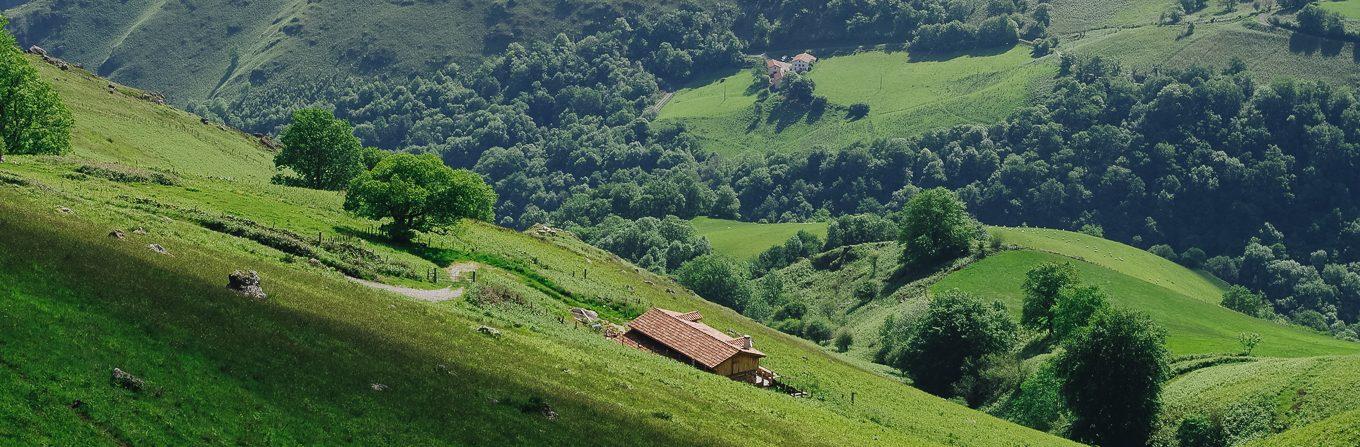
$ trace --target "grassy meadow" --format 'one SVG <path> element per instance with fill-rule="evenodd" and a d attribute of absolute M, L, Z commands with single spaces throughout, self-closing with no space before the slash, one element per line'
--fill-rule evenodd
<path fill-rule="evenodd" d="M 1318 2 L 1318 4 L 1322 9 L 1332 11 L 1338 13 L 1347 18 L 1353 20 L 1360 20 L 1360 0 L 1342 0 L 1338 1 L 1328 0 Z"/>
<path fill-rule="evenodd" d="M 1111 0 L 1055 0 L 1051 3 L 1053 7 L 1052 23 L 1048 31 L 1054 34 L 1063 35 L 1101 29 L 1141 26 L 1155 24 L 1162 12 L 1168 9 L 1174 4 L 1174 0 L 1133 0 L 1129 1 Z"/>
<path fill-rule="evenodd" d="M 1169 348 L 1176 354 L 1230 353 L 1241 349 L 1236 337 L 1240 332 L 1257 332 L 1264 337 L 1255 354 L 1288 357 L 1360 353 L 1360 344 L 1346 342 L 1296 326 L 1288 326 L 1249 317 L 1222 307 L 1219 303 L 1227 285 L 1207 273 L 1194 271 L 1140 249 L 1120 243 L 1075 232 L 1033 228 L 988 227 L 988 231 L 998 236 L 1007 244 L 1019 246 L 1022 250 L 1001 253 L 978 262 L 946 277 L 930 288 L 936 292 L 953 288 L 974 291 L 1003 302 L 1017 315 L 1023 298 L 1020 286 L 1028 269 L 1043 262 L 1072 262 L 1084 282 L 1100 286 L 1111 295 L 1112 301 L 1147 313 L 1169 330 Z"/>
<path fill-rule="evenodd" d="M 824 222 L 762 224 L 704 217 L 700 217 L 691 221 L 698 234 L 708 239 L 715 253 L 741 260 L 753 258 L 769 248 L 783 243 L 800 231 L 808 231 L 825 239 L 828 223 Z"/>
<path fill-rule="evenodd" d="M 1066 441 L 1009 423 L 906 387 L 897 379 L 770 329 L 691 294 L 676 284 L 567 236 L 535 237 L 480 223 L 464 223 L 443 233 L 424 234 L 415 245 L 395 245 L 362 232 L 375 223 L 344 214 L 339 194 L 269 185 L 270 153 L 244 136 L 199 123 L 192 115 L 90 89 L 82 75 L 42 68 L 76 112 L 76 149 L 64 156 L 10 156 L 0 168 L 0 231 L 11 237 L 0 238 L 0 388 L 15 391 L 0 394 L 0 443 L 55 445 L 397 444 L 402 445 L 827 445 L 884 443 L 894 445 L 1069 445 Z M 708 324 L 733 334 L 750 334 L 769 357 L 762 363 L 813 396 L 802 400 L 740 384 L 666 359 L 623 347 L 572 323 L 567 311 L 575 305 L 593 309 L 618 324 L 651 306 L 702 311 Z M 334 269 L 302 261 L 268 243 L 209 229 L 193 219 L 203 213 L 249 220 L 271 230 L 343 240 L 385 262 L 429 268 L 471 259 L 483 265 L 469 298 L 439 303 L 421 302 L 354 284 Z M 225 288 L 227 274 L 240 268 L 260 271 L 268 301 L 246 301 Z M 173 179 L 165 182 L 84 173 L 91 163 L 136 174 L 156 171 Z M 147 381 L 141 393 L 111 385 L 110 369 L 121 368 Z M 486 301 L 475 290 L 501 287 L 510 298 Z M 477 333 L 482 324 L 500 330 L 500 337 Z M 123 107 L 125 113 L 103 115 L 101 107 Z M 125 239 L 109 237 L 112 229 L 125 230 Z M 148 244 L 162 245 L 169 254 L 148 250 Z"/>
<path fill-rule="evenodd" d="M 1165 407 L 1161 417 L 1164 422 L 1160 437 L 1169 438 L 1171 429 L 1185 416 L 1195 414 L 1257 422 L 1243 425 L 1260 431 L 1238 430 L 1237 437 L 1256 441 L 1244 444 L 1253 446 L 1284 445 L 1348 446 L 1360 443 L 1360 426 L 1355 423 L 1360 412 L 1360 380 L 1355 376 L 1360 369 L 1360 356 L 1325 356 L 1305 358 L 1262 358 L 1240 363 L 1223 364 L 1189 372 L 1170 381 L 1163 393 Z"/>
<path fill-rule="evenodd" d="M 1039 87 L 1057 71 L 1050 58 L 1031 59 L 1028 46 L 1017 46 L 1009 50 L 956 55 L 942 58 L 918 58 L 905 52 L 877 50 L 823 57 L 809 75 L 817 84 L 816 94 L 825 96 L 830 106 L 819 116 L 780 102 L 777 95 L 761 99 L 759 88 L 752 88 L 752 77 L 748 69 L 679 90 L 658 115 L 661 121 L 683 122 L 708 149 L 727 155 L 748 151 L 797 151 L 820 145 L 834 148 L 873 138 L 906 136 L 965 123 L 987 123 L 997 121 L 1031 101 Z M 862 102 L 870 105 L 869 116 L 853 120 L 846 118 L 847 106 Z"/>
<path fill-rule="evenodd" d="M 1360 85 L 1360 52 L 1354 44 L 1299 35 L 1285 31 L 1265 29 L 1249 19 L 1242 21 L 1196 24 L 1194 35 L 1182 36 L 1185 26 L 1152 26 L 1090 33 L 1087 38 L 1065 44 L 1062 49 L 1080 55 L 1099 55 L 1120 61 L 1127 70 L 1148 71 L 1160 68 L 1184 68 L 1194 64 L 1220 69 L 1227 67 L 1234 57 L 1242 59 L 1256 78 L 1267 81 L 1283 78 L 1310 79 L 1341 85 Z"/>

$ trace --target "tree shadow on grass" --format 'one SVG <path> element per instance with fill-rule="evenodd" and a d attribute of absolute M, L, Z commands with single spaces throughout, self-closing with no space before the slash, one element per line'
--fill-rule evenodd
<path fill-rule="evenodd" d="M 1322 39 L 1317 37 L 1301 33 L 1295 32 L 1290 35 L 1288 47 L 1290 52 L 1299 54 L 1312 55 L 1316 53 L 1321 49 Z"/>
<path fill-rule="evenodd" d="M 1009 52 L 1013 47 L 991 47 L 993 48 L 974 49 L 951 52 L 923 52 L 909 53 L 908 58 L 908 62 L 942 62 L 947 61 L 961 57 L 984 57 L 1000 55 Z"/>
<path fill-rule="evenodd" d="M 647 421 L 622 417 L 611 403 L 581 399 L 578 392 L 545 382 L 518 382 L 502 376 L 518 366 L 487 364 L 490 359 L 516 358 L 516 344 L 480 335 L 452 319 L 367 292 L 307 273 L 185 245 L 169 244 L 174 258 L 151 254 L 139 245 L 102 237 L 99 229 L 62 222 L 63 231 L 49 231 L 55 223 L 27 216 L 0 220 L 0 231 L 25 237 L 5 239 L 1 253 L 26 253 L 23 257 L 0 257 L 0 267 L 16 292 L 45 299 L 49 305 L 79 309 L 72 316 L 58 318 L 56 324 L 79 325 L 92 336 L 130 341 L 119 345 L 120 366 L 139 375 L 164 393 L 113 393 L 96 379 L 89 385 L 66 385 L 61 390 L 103 396 L 136 408 L 184 406 L 198 409 L 178 417 L 181 430 L 149 431 L 150 436 L 193 436 L 195 427 L 221 427 L 214 435 L 229 439 L 244 440 L 259 424 L 250 420 L 253 414 L 282 416 L 264 423 L 285 438 L 294 426 L 292 443 L 321 444 L 332 442 L 418 444 L 442 442 L 502 445 L 525 443 L 544 445 L 575 443 L 587 439 L 625 445 L 692 442 Z M 271 301 L 262 303 L 244 299 L 225 289 L 227 271 L 244 265 L 260 271 Z M 137 411 L 107 421 L 119 432 L 147 435 L 143 428 L 161 426 L 157 411 Z M 50 343 L 52 354 L 34 353 L 32 359 L 69 352 L 83 362 L 83 350 L 63 347 L 80 341 L 37 341 L 18 334 L 11 344 Z M 220 403 L 224 393 L 241 392 L 241 405 L 253 405 L 253 412 L 232 414 Z M 327 304 L 350 307 L 344 320 L 306 310 Z M 412 326 L 394 327 L 393 318 L 426 320 L 417 334 Z M 543 416 L 542 404 L 549 404 L 561 418 L 554 422 Z M 389 387 L 381 392 L 369 389 L 374 382 Z M 80 394 L 60 398 L 96 401 Z M 89 365 L 92 371 L 116 365 Z M 181 361 L 163 362 L 166 354 Z M 114 410 L 97 406 L 93 411 L 109 412 Z M 295 427 L 308 422 L 322 427 Z"/>

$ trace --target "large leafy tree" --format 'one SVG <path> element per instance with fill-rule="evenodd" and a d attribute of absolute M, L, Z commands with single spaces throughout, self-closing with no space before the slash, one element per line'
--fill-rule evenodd
<path fill-rule="evenodd" d="M 1056 371 L 1062 383 L 1061 392 L 1074 417 L 1070 430 L 1075 439 L 1095 445 L 1115 447 L 1145 446 L 1160 406 L 1159 393 L 1163 383 L 1168 377 L 1167 352 L 1164 346 L 1165 332 L 1147 317 L 1136 312 L 1107 307 L 1093 317 L 1089 328 L 1079 333 L 1064 344 L 1065 350 L 1056 360 Z"/>
<path fill-rule="evenodd" d="M 314 108 L 306 108 L 294 112 L 291 123 L 281 134 L 280 139 L 284 147 L 275 157 L 276 166 L 289 168 L 300 176 L 301 184 L 309 188 L 332 190 L 342 189 L 363 170 L 365 156 L 360 140 L 354 136 L 354 128 L 348 123 L 335 117 L 331 111 Z"/>
<path fill-rule="evenodd" d="M 1069 263 L 1045 263 L 1028 271 L 1023 285 L 1024 297 L 1021 320 L 1021 324 L 1031 329 L 1038 330 L 1044 330 L 1051 334 L 1054 330 L 1053 319 L 1053 308 L 1063 293 L 1077 283 L 1075 268 Z"/>
<path fill-rule="evenodd" d="M 883 340 L 884 345 L 900 346 L 888 359 L 891 365 L 907 373 L 912 379 L 916 387 L 936 395 L 945 395 L 966 372 L 965 367 L 977 364 L 985 356 L 1006 351 L 1015 341 L 1015 325 L 999 302 L 987 303 L 975 296 L 956 290 L 951 290 L 934 297 L 928 305 L 925 313 L 904 331 L 883 330 L 884 337 L 906 337 L 905 344 L 900 340 Z"/>
<path fill-rule="evenodd" d="M 979 225 L 968 213 L 964 205 L 953 192 L 943 188 L 935 188 L 918 193 L 907 203 L 902 212 L 900 239 L 904 247 L 902 258 L 904 266 L 910 268 L 922 268 L 963 256 L 968 253 L 971 242 L 977 238 L 981 231 Z"/>
<path fill-rule="evenodd" d="M 0 35 L 0 141 L 0 162 L 6 153 L 17 154 L 59 154 L 69 149 L 73 117 L 52 86 L 40 78 L 35 68 L 31 66 L 19 50 L 13 36 L 4 30 Z M 0 16 L 0 27 L 7 25 L 8 19 Z"/>
<path fill-rule="evenodd" d="M 375 219 L 392 219 L 382 227 L 396 241 L 409 241 L 417 230 L 424 231 L 436 226 L 449 225 L 463 218 L 491 220 L 497 195 L 477 174 L 466 170 L 455 170 L 447 166 L 435 155 L 396 154 L 385 158 L 371 170 L 360 175 L 350 183 L 344 204 L 345 209 L 359 215 Z"/>

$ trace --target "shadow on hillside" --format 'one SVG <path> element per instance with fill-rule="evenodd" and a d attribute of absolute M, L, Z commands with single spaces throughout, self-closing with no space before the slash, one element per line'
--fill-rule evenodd
<path fill-rule="evenodd" d="M 479 335 L 470 326 L 454 343 L 395 330 L 391 322 L 396 316 L 425 321 L 431 330 L 458 330 L 456 321 L 387 306 L 389 300 L 291 269 L 171 245 L 175 258 L 166 262 L 143 253 L 139 245 L 98 237 L 100 229 L 82 228 L 63 222 L 58 232 L 43 218 L 20 218 L 10 208 L 9 219 L 0 219 L 0 232 L 25 235 L 0 242 L 7 253 L 27 253 L 24 257 L 0 257 L 0 268 L 23 292 L 80 309 L 73 318 L 116 322 L 116 327 L 91 324 L 81 328 L 94 337 L 125 338 L 135 345 L 121 366 L 147 380 L 153 388 L 164 388 L 165 398 L 149 393 L 135 397 L 140 407 L 185 405 L 200 409 L 186 414 L 182 424 L 222 425 L 224 439 L 246 436 L 230 427 L 254 427 L 245 414 L 223 414 L 213 409 L 234 408 L 209 402 L 225 396 L 193 393 L 198 381 L 215 380 L 208 390 L 240 390 L 250 397 L 243 404 L 269 403 L 268 414 L 309 415 L 311 419 L 285 417 L 272 422 L 285 424 L 350 419 L 357 421 L 334 435 L 397 443 L 442 441 L 455 443 L 552 444 L 572 439 L 601 439 L 598 433 L 612 433 L 611 441 L 620 445 L 681 444 L 690 441 L 635 418 L 625 419 L 611 403 L 581 399 L 582 393 L 544 382 L 508 380 L 500 375 L 515 367 L 470 362 L 512 357 L 514 346 Z M 245 300 L 224 288 L 228 271 L 243 265 L 260 271 L 271 302 L 261 303 Z M 280 299 L 299 303 L 338 302 L 336 295 L 349 295 L 346 321 L 274 303 Z M 336 441 L 304 438 L 327 430 L 300 429 L 301 445 Z M 554 423 L 543 416 L 543 402 L 551 406 L 561 418 Z M 121 419 L 113 424 L 132 433 L 136 419 Z M 164 353 L 191 361 L 159 362 Z M 54 340 L 52 352 L 72 352 Z M 369 389 L 376 382 L 389 387 L 381 392 Z M 475 352 L 479 356 L 447 357 L 461 352 Z M 89 365 L 92 371 L 112 365 Z M 186 379 L 176 373 L 202 375 Z M 430 347 L 448 346 L 445 352 Z"/>
<path fill-rule="evenodd" d="M 1009 52 L 1013 47 L 991 47 L 993 48 L 975 49 L 955 52 L 935 53 L 908 53 L 908 62 L 912 63 L 921 62 L 942 62 L 947 61 L 961 57 L 984 57 L 1000 55 Z"/>
<path fill-rule="evenodd" d="M 1290 34 L 1288 47 L 1291 52 L 1299 54 L 1312 55 L 1320 55 L 1326 57 L 1339 57 L 1343 52 L 1347 43 L 1344 41 L 1325 38 L 1296 32 Z"/>

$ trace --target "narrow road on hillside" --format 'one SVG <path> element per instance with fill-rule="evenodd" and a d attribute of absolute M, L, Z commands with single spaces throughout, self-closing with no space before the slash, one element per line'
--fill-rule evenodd
<path fill-rule="evenodd" d="M 657 103 L 651 106 L 647 110 L 647 112 L 652 112 L 658 114 L 663 107 L 670 101 L 674 94 L 674 92 L 668 92 L 664 92 L 663 96 L 657 101 Z"/>
<path fill-rule="evenodd" d="M 397 286 L 348 277 L 351 281 L 376 289 L 388 291 L 426 302 L 441 302 L 461 298 L 465 293 L 465 287 L 455 287 L 451 286 L 443 289 L 431 290 Z M 474 263 L 468 262 L 466 263 L 456 263 L 445 269 L 452 281 L 458 282 L 462 275 L 477 271 L 478 265 Z"/>

